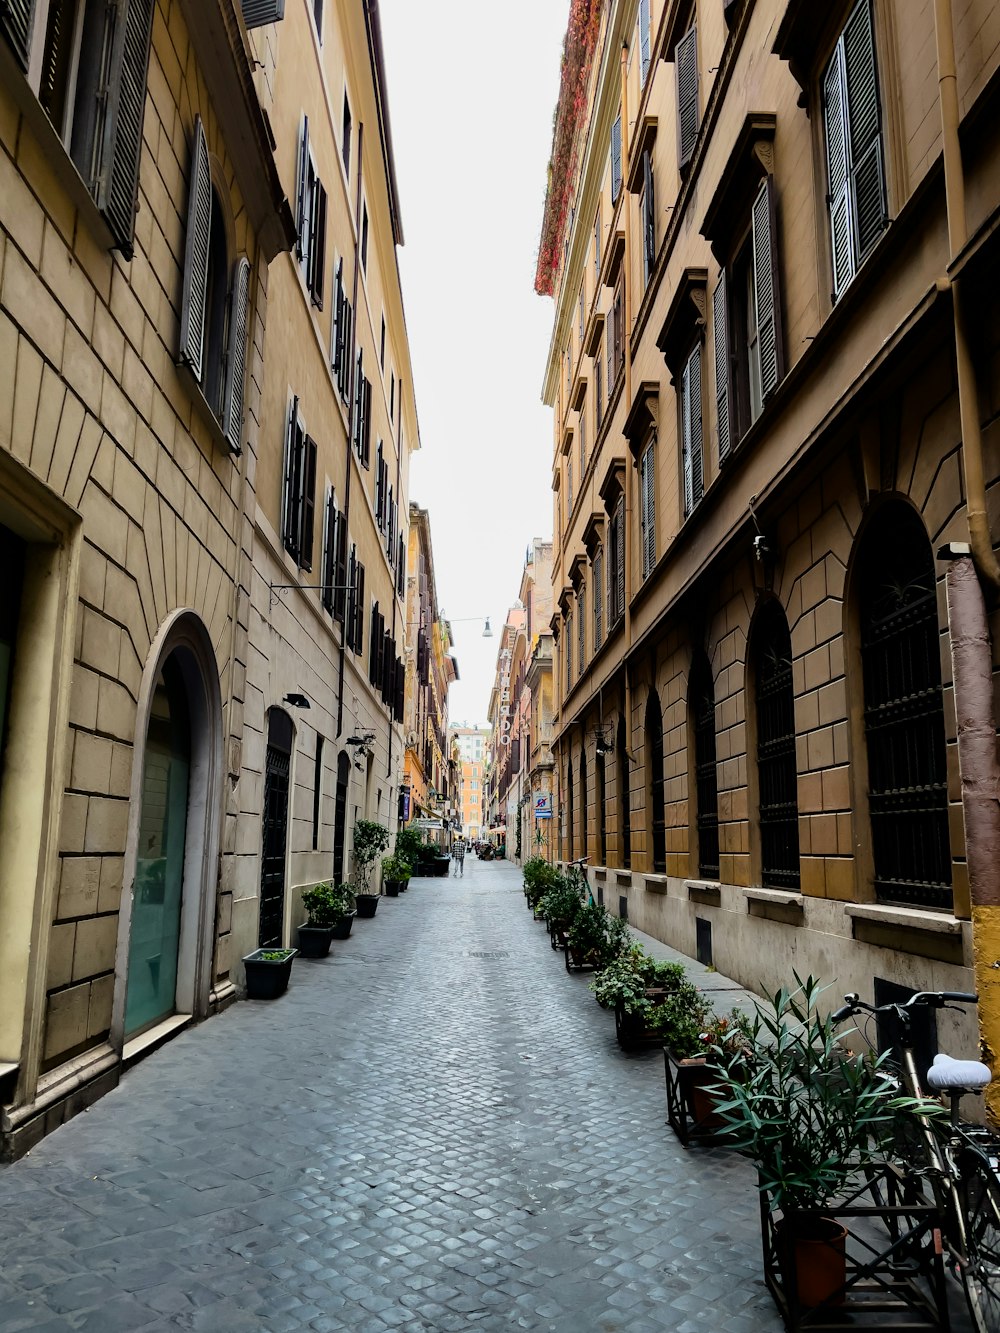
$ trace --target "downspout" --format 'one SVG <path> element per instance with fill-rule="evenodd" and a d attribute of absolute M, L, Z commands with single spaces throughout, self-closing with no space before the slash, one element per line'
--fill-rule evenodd
<path fill-rule="evenodd" d="M 359 250 L 361 213 L 363 146 L 363 123 L 359 122 L 357 158 L 358 162 L 358 172 L 355 221 L 354 266 L 352 289 L 352 324 L 349 372 L 348 415 L 348 437 L 347 442 L 344 523 L 349 534 L 350 497 L 353 466 L 353 441 L 351 435 L 356 388 L 357 303 L 358 297 L 360 262 Z M 343 729 L 343 698 L 346 650 L 346 610 L 350 603 L 349 592 L 345 598 L 345 622 L 342 628 L 338 675 L 337 739 L 341 736 Z"/>
<path fill-rule="evenodd" d="M 1000 859 L 1000 770 L 993 705 L 993 665 L 986 599 L 1000 592 L 1000 568 L 994 553 L 987 514 L 977 378 L 970 347 L 963 278 L 951 278 L 957 377 L 970 548 L 955 544 L 938 553 L 949 560 L 946 583 L 957 728 L 957 738 L 969 882 L 974 976 L 978 998 L 981 1052 L 996 1075 L 1000 1070 Z M 951 0 L 935 0 L 934 10 L 950 262 L 954 262 L 967 242 L 967 228 Z M 1000 1124 L 1000 1088 L 996 1080 L 986 1094 L 988 1115 Z"/>
<path fill-rule="evenodd" d="M 632 398 L 631 353 L 631 233 L 628 192 L 625 185 L 629 178 L 630 160 L 628 109 L 628 45 L 623 43 L 621 54 L 622 190 L 622 210 L 625 240 L 623 303 L 624 320 L 623 349 L 625 381 L 624 388 L 626 412 L 630 410 Z M 623 662 L 624 666 L 626 741 L 626 758 L 630 765 L 633 761 L 631 672 L 629 663 L 632 638 L 632 619 L 631 610 L 633 565 L 634 465 L 626 461 L 624 542 L 625 564 L 625 610 Z"/>

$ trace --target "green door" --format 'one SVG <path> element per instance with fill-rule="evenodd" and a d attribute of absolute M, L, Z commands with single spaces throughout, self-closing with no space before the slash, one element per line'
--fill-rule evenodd
<path fill-rule="evenodd" d="M 132 1036 L 174 1013 L 183 888 L 191 740 L 185 688 L 177 663 L 169 657 L 157 681 L 149 721 L 144 762 L 138 846 L 131 919 L 125 1023 L 126 1036 Z"/>

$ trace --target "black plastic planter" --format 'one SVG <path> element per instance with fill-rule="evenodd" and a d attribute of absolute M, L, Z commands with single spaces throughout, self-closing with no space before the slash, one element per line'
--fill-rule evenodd
<path fill-rule="evenodd" d="M 248 999 L 274 999 L 283 994 L 287 988 L 293 960 L 297 953 L 297 949 L 278 950 L 258 949 L 243 958 L 245 968 Z M 279 953 L 283 955 L 281 959 L 269 959 L 260 956 L 269 953 Z"/>
<path fill-rule="evenodd" d="M 301 925 L 298 929 L 298 954 L 304 958 L 322 958 L 328 955 L 333 937 L 333 928 L 328 926 Z"/>
<path fill-rule="evenodd" d="M 386 880 L 384 885 L 387 896 L 394 897 L 398 897 L 400 890 L 401 882 L 396 880 Z"/>
<path fill-rule="evenodd" d="M 360 918 L 369 919 L 374 917 L 378 907 L 380 894 L 364 894 L 356 896 L 357 910 L 357 916 Z"/>
<path fill-rule="evenodd" d="M 345 940 L 349 937 L 356 913 L 352 912 L 343 916 L 332 929 L 332 939 Z"/>

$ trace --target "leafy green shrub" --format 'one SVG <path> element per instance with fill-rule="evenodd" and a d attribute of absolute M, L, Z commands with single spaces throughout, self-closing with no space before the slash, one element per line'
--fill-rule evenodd
<path fill-rule="evenodd" d="M 639 943 L 624 950 L 594 977 L 590 988 L 603 1008 L 614 1009 L 620 1004 L 627 1014 L 648 1014 L 654 1002 L 646 997 L 646 991 L 653 988 L 669 990 L 677 989 L 684 980 L 685 970 L 682 964 L 671 962 L 656 962 Z"/>
<path fill-rule="evenodd" d="M 549 923 L 555 921 L 572 923 L 584 903 L 584 895 L 579 886 L 565 876 L 559 875 L 552 887 L 545 892 L 538 902 L 537 908 Z"/>
<path fill-rule="evenodd" d="M 356 901 L 353 893 L 348 885 L 334 886 L 331 881 L 323 881 L 302 892 L 302 900 L 308 914 L 308 926 L 332 927 L 356 909 Z"/>
<path fill-rule="evenodd" d="M 706 1054 L 706 1045 L 701 1038 L 712 1013 L 710 1002 L 689 981 L 681 981 L 671 993 L 650 1007 L 647 1019 L 648 1026 L 660 1036 L 664 1044 L 679 1058 L 693 1058 Z"/>
<path fill-rule="evenodd" d="M 524 883 L 529 902 L 536 911 L 544 895 L 558 885 L 561 879 L 559 871 L 542 857 L 534 857 L 526 861 L 523 868 Z"/>
<path fill-rule="evenodd" d="M 405 827 L 398 830 L 396 835 L 395 854 L 411 865 L 416 864 L 419 850 L 424 843 L 418 830 L 411 828 Z"/>
<path fill-rule="evenodd" d="M 367 895 L 375 861 L 388 846 L 390 839 L 388 829 L 375 821 L 359 820 L 355 823 L 353 837 L 353 877 L 356 890 Z"/>
<path fill-rule="evenodd" d="M 408 880 L 412 872 L 411 864 L 402 857 L 397 850 L 394 855 L 382 858 L 381 866 L 384 880 L 389 881 L 403 881 Z"/>
<path fill-rule="evenodd" d="M 625 919 L 610 916 L 605 907 L 591 900 L 584 904 L 577 913 L 569 932 L 568 940 L 571 950 L 581 958 L 592 959 L 599 970 L 606 967 L 625 950 L 632 946 L 632 938 Z"/>

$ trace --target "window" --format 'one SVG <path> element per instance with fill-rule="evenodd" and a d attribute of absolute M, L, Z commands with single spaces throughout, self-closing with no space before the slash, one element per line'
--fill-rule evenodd
<path fill-rule="evenodd" d="M 313 0 L 312 7 L 316 31 L 320 41 L 322 41 L 323 31 L 323 0 Z"/>
<path fill-rule="evenodd" d="M 347 600 L 345 630 L 345 644 L 359 655 L 363 652 L 365 591 L 365 568 L 357 557 L 356 547 L 352 544 L 348 561 L 347 585 Z"/>
<path fill-rule="evenodd" d="M 602 350 L 599 343 L 594 359 L 594 382 L 595 404 L 595 427 L 599 432 L 603 416 L 602 356 Z"/>
<path fill-rule="evenodd" d="M 874 35 L 870 0 L 860 0 L 844 28 L 822 80 L 822 93 L 828 179 L 829 218 L 833 277 L 833 301 L 838 299 L 872 249 L 887 225 L 887 214 Z"/>
<path fill-rule="evenodd" d="M 324 520 L 323 572 L 322 605 L 343 624 L 346 592 L 345 586 L 347 575 L 347 528 L 345 516 L 337 507 L 333 487 L 328 487 Z"/>
<path fill-rule="evenodd" d="M 638 21 L 640 62 L 640 84 L 644 84 L 647 76 L 650 64 L 651 32 L 650 0 L 640 0 Z"/>
<path fill-rule="evenodd" d="M 756 749 L 759 796 L 759 819 L 761 854 L 762 885 L 798 891 L 800 882 L 794 704 L 790 634 L 784 612 L 776 601 L 771 601 L 759 613 L 751 647 L 756 711 L 757 741 Z"/>
<path fill-rule="evenodd" d="M 641 455 L 639 468 L 640 512 L 643 579 L 647 578 L 652 571 L 656 558 L 655 523 L 655 445 L 651 442 Z"/>
<path fill-rule="evenodd" d="M 621 160 L 622 148 L 622 134 L 621 111 L 618 115 L 612 127 L 611 136 L 611 176 L 612 204 L 616 202 L 621 190 L 622 180 Z"/>
<path fill-rule="evenodd" d="M 608 538 L 608 628 L 612 628 L 624 612 L 624 499 L 620 498 L 610 519 Z"/>
<path fill-rule="evenodd" d="M 577 629 L 578 641 L 577 645 L 578 651 L 578 675 L 582 675 L 585 665 L 586 594 L 582 586 L 577 595 Z"/>
<path fill-rule="evenodd" d="M 603 549 L 599 546 L 594 553 L 592 565 L 593 613 L 593 621 L 594 653 L 599 650 L 603 641 L 603 616 L 604 594 L 603 580 L 604 574 L 604 564 Z"/>
<path fill-rule="evenodd" d="M 396 381 L 394 372 L 390 372 L 390 394 L 389 398 L 390 414 L 390 423 L 394 422 L 395 418 Z"/>
<path fill-rule="evenodd" d="M 646 762 L 649 788 L 652 867 L 654 873 L 664 873 L 666 869 L 666 852 L 663 731 L 662 712 L 658 692 L 655 687 L 650 689 L 647 700 L 645 724 Z"/>
<path fill-rule="evenodd" d="M 327 207 L 327 195 L 316 171 L 310 150 L 308 117 L 304 115 L 300 139 L 297 205 L 297 223 L 296 254 L 299 259 L 312 302 L 320 309 L 323 305 L 323 296 Z"/>
<path fill-rule="evenodd" d="M 693 155 L 699 128 L 697 37 L 697 28 L 693 24 L 675 46 L 674 59 L 676 74 L 678 114 L 678 165 L 682 171 L 688 166 Z"/>
<path fill-rule="evenodd" d="M 864 725 L 868 765 L 868 790 L 875 892 L 879 900 L 935 908 L 952 906 L 952 866 L 949 829 L 946 745 L 940 667 L 940 644 L 933 551 L 920 519 L 907 505 L 897 503 L 886 508 L 862 539 L 856 578 L 860 594 L 861 649 L 864 696 Z"/>
<path fill-rule="evenodd" d="M 362 217 L 360 247 L 360 262 L 363 271 L 367 274 L 367 258 L 369 226 L 367 205 L 365 201 L 362 206 Z"/>
<path fill-rule="evenodd" d="M 573 477 L 573 462 L 569 457 L 566 464 L 567 488 L 567 522 L 572 514 L 574 504 Z"/>
<path fill-rule="evenodd" d="M 716 399 L 720 462 L 725 458 L 759 416 L 766 401 L 784 375 L 774 183 L 771 174 L 764 177 L 752 205 L 748 233 L 713 292 L 713 320 L 715 344 Z"/>
<path fill-rule="evenodd" d="M 76 0 L 49 0 L 47 6 L 34 0 L 6 0 L 0 6 L 0 30 L 111 231 L 115 244 L 128 260 L 132 257 L 134 223 L 154 0 L 125 0 L 114 6 Z"/>
<path fill-rule="evenodd" d="M 572 631 L 573 619 L 572 612 L 567 611 L 565 618 L 564 639 L 565 644 L 566 688 L 567 694 L 572 686 L 573 675 L 572 666 L 572 656 L 573 640 Z"/>
<path fill-rule="evenodd" d="M 343 276 L 343 258 L 338 258 L 335 268 L 334 313 L 332 338 L 331 363 L 334 376 L 342 401 L 346 404 L 348 400 L 350 384 L 350 362 L 353 327 L 353 309 L 344 289 Z"/>
<path fill-rule="evenodd" d="M 315 441 L 306 434 L 299 410 L 299 398 L 292 399 L 286 436 L 282 533 L 283 545 L 302 570 L 311 571 L 312 563 L 314 508 L 317 451 Z"/>
<path fill-rule="evenodd" d="M 581 487 L 586 468 L 585 435 L 585 402 L 581 402 L 578 425 L 579 443 L 578 463 L 579 471 L 579 476 Z"/>
<path fill-rule="evenodd" d="M 596 756 L 596 796 L 598 823 L 599 855 L 599 862 L 602 866 L 607 864 L 606 794 L 605 754 L 599 751 Z"/>
<path fill-rule="evenodd" d="M 351 142 L 352 138 L 352 117 L 346 88 L 345 87 L 342 115 L 342 158 L 346 174 L 349 181 L 350 177 Z"/>
<path fill-rule="evenodd" d="M 680 384 L 679 402 L 685 515 L 690 514 L 702 498 L 704 486 L 702 392 L 701 347 L 699 343 L 691 352 L 684 366 Z"/>
<path fill-rule="evenodd" d="M 648 283 L 656 262 L 656 222 L 654 182 L 651 150 L 646 149 L 643 154 L 643 188 L 640 206 L 643 229 L 643 248 L 644 282 Z"/>
<path fill-rule="evenodd" d="M 718 879 L 720 875 L 714 686 L 708 659 L 700 652 L 692 665 L 688 699 L 690 723 L 693 731 L 696 799 L 696 813 L 698 872 L 703 879 Z"/>
<path fill-rule="evenodd" d="M 363 348 L 359 348 L 357 358 L 353 433 L 353 442 L 360 461 L 365 468 L 370 467 L 370 439 L 372 388 L 370 381 L 365 377 L 363 370 Z"/>
<path fill-rule="evenodd" d="M 595 286 L 599 278 L 601 258 L 601 211 L 599 206 L 595 219 L 593 239 L 594 241 L 594 266 Z"/>
<path fill-rule="evenodd" d="M 582 347 L 585 329 L 585 296 L 583 287 L 581 285 L 578 301 L 578 336 Z"/>
<path fill-rule="evenodd" d="M 323 754 L 324 738 L 317 734 L 316 741 L 316 750 L 314 764 L 313 808 L 312 819 L 312 850 L 318 850 L 322 794 Z"/>
<path fill-rule="evenodd" d="M 383 444 L 381 440 L 377 444 L 376 457 L 375 482 L 375 518 L 379 530 L 384 530 L 386 517 L 387 489 L 387 470 L 384 463 L 383 454 Z"/>
<path fill-rule="evenodd" d="M 206 138 L 201 118 L 196 116 L 190 179 L 181 312 L 179 362 L 189 368 L 213 414 L 220 420 L 227 443 L 235 453 L 241 450 L 249 295 L 249 261 L 242 256 L 231 269 L 221 204 L 213 186 Z"/>
<path fill-rule="evenodd" d="M 615 385 L 624 365 L 624 271 L 619 276 L 614 293 L 612 309 L 609 313 L 608 346 L 608 395 L 611 396 Z"/>
<path fill-rule="evenodd" d="M 624 718 L 619 718 L 617 733 L 616 757 L 618 800 L 618 813 L 621 842 L 622 865 L 629 869 L 631 865 L 630 789 L 630 776 Z"/>

